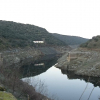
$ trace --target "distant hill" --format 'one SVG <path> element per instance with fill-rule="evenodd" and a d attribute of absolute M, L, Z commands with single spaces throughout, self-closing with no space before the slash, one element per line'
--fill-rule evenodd
<path fill-rule="evenodd" d="M 64 35 L 62 35 L 54 33 L 51 35 L 55 36 L 55 37 L 69 45 L 79 45 L 88 41 L 89 40 L 81 37 L 74 36 Z"/>
<path fill-rule="evenodd" d="M 19 47 L 34 46 L 33 40 L 34 41 L 40 41 L 44 38 L 45 38 L 46 44 L 47 45 L 56 45 L 65 46 L 66 44 L 62 41 L 58 39 L 55 37 L 45 29 L 37 26 L 27 24 L 23 24 L 9 21 L 4 21 L 0 20 L 0 49 L 13 48 Z"/>
<path fill-rule="evenodd" d="M 96 48 L 100 48 L 100 35 L 96 36 L 91 39 L 85 43 L 81 44 L 80 47 L 87 48 L 94 48 L 94 49 Z"/>

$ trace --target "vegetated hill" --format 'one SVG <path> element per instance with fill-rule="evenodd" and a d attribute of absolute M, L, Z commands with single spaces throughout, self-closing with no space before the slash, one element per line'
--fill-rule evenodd
<path fill-rule="evenodd" d="M 34 41 L 40 41 L 44 38 L 45 38 L 46 44 L 49 45 L 66 45 L 65 43 L 56 38 L 50 33 L 45 29 L 37 26 L 26 24 L 17 23 L 9 21 L 4 21 L 0 20 L 0 49 L 13 48 L 19 47 L 34 46 L 33 40 Z"/>
<path fill-rule="evenodd" d="M 89 40 L 81 37 L 74 36 L 64 35 L 62 35 L 54 33 L 52 35 L 64 42 L 69 45 L 79 45 L 88 41 Z"/>
<path fill-rule="evenodd" d="M 85 43 L 81 44 L 80 47 L 87 48 L 100 48 L 100 35 L 99 35 L 97 36 L 96 36 L 91 39 Z"/>

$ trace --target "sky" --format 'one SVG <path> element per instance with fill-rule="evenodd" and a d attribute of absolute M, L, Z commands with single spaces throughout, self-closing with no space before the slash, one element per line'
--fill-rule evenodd
<path fill-rule="evenodd" d="M 78 36 L 86 38 L 92 38 L 93 36 L 100 35 L 100 0 L 0 0 L 0 20 L 12 21 L 21 23 L 30 24 L 38 26 L 45 28 L 48 32 L 61 34 L 66 35 Z"/>

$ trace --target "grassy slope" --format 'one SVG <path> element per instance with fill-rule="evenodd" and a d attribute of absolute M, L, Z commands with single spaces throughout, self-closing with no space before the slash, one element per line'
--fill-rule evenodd
<path fill-rule="evenodd" d="M 0 91 L 0 100 L 18 100 L 10 93 L 4 92 Z"/>

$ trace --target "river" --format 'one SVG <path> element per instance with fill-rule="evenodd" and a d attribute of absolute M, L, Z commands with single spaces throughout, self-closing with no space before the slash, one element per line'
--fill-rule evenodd
<path fill-rule="evenodd" d="M 23 78 L 23 81 L 25 81 L 29 83 L 31 85 L 35 86 L 36 90 L 41 93 L 51 98 L 54 98 L 56 100 L 100 100 L 100 87 L 99 78 L 95 78 L 79 76 L 74 75 L 74 73 L 73 72 L 69 72 L 61 70 L 55 67 L 56 61 L 56 60 L 52 59 L 54 60 L 42 61 L 37 61 L 29 65 L 24 66 L 23 68 L 25 68 L 26 72 L 23 73 L 25 78 Z M 30 76 L 29 74 L 26 74 L 30 72 Z"/>

